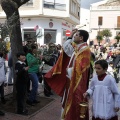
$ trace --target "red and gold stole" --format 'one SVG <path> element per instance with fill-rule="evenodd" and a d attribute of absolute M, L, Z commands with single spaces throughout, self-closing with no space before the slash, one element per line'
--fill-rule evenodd
<path fill-rule="evenodd" d="M 70 86 L 67 102 L 66 102 L 63 114 L 63 120 L 71 120 L 75 119 L 80 120 L 80 112 L 79 107 L 80 109 L 79 105 L 81 101 L 82 102 L 84 98 L 83 97 L 83 93 L 86 92 L 89 78 L 89 74 L 90 60 L 90 55 L 91 55 L 89 47 L 87 46 L 88 47 L 84 48 L 78 52 L 76 53 L 75 58 L 75 62 L 73 70 L 72 77 L 70 82 Z"/>
<path fill-rule="evenodd" d="M 51 75 L 60 74 L 61 74 L 62 68 L 63 56 L 63 49 L 59 57 L 59 59 L 58 59 L 53 71 L 53 74 Z"/>

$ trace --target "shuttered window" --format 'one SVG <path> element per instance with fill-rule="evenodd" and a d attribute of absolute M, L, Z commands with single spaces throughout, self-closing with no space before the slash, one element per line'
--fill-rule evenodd
<path fill-rule="evenodd" d="M 120 16 L 118 16 L 117 19 L 117 27 L 120 27 Z"/>
<path fill-rule="evenodd" d="M 98 17 L 98 25 L 102 25 L 103 21 L 103 17 Z"/>

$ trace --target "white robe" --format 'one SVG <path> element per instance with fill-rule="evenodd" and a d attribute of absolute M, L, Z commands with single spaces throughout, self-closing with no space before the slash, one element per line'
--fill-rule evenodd
<path fill-rule="evenodd" d="M 92 79 L 89 89 L 87 91 L 92 98 L 93 102 L 91 103 L 93 103 L 92 108 L 92 113 L 95 118 L 105 119 L 109 119 L 117 115 L 117 114 L 114 110 L 115 107 L 119 107 L 120 101 L 120 95 L 115 79 L 110 75 L 106 75 L 103 81 L 99 81 L 97 75 L 95 75 Z"/>

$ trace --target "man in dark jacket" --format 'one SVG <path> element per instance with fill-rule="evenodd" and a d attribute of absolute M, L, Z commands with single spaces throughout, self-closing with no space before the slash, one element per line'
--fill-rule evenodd
<path fill-rule="evenodd" d="M 45 65 L 50 66 L 50 67 L 48 67 L 48 70 L 44 70 L 44 68 L 42 72 L 44 76 L 49 70 L 49 68 L 50 68 L 51 69 L 56 63 L 60 53 L 59 52 L 57 49 L 57 46 L 53 43 L 49 43 L 48 47 L 49 47 L 47 51 L 43 53 L 43 60 L 45 63 Z M 48 97 L 51 97 L 49 96 L 54 94 L 53 93 L 52 94 L 51 89 L 45 80 L 44 81 L 44 95 Z"/>

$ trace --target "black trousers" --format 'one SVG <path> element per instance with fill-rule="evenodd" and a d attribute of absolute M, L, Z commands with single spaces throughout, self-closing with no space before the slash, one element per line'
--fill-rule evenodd
<path fill-rule="evenodd" d="M 17 96 L 17 112 L 23 112 L 21 111 L 25 110 L 25 105 L 26 101 L 25 103 L 26 99 L 26 96 L 27 84 L 21 83 L 16 83 L 16 87 L 17 93 L 16 98 Z"/>
<path fill-rule="evenodd" d="M 27 84 L 27 91 L 29 94 L 30 90 L 30 79 L 29 77 Z"/>
<path fill-rule="evenodd" d="M 4 98 L 4 82 L 0 87 L 0 91 L 1 99 Z"/>
<path fill-rule="evenodd" d="M 44 81 L 44 93 L 48 95 L 50 95 L 51 91 L 51 89 L 45 80 Z"/>
<path fill-rule="evenodd" d="M 51 91 L 51 89 L 45 80 L 44 78 L 44 94 L 49 95 L 50 95 Z M 44 73 L 43 76 L 45 75 Z"/>

